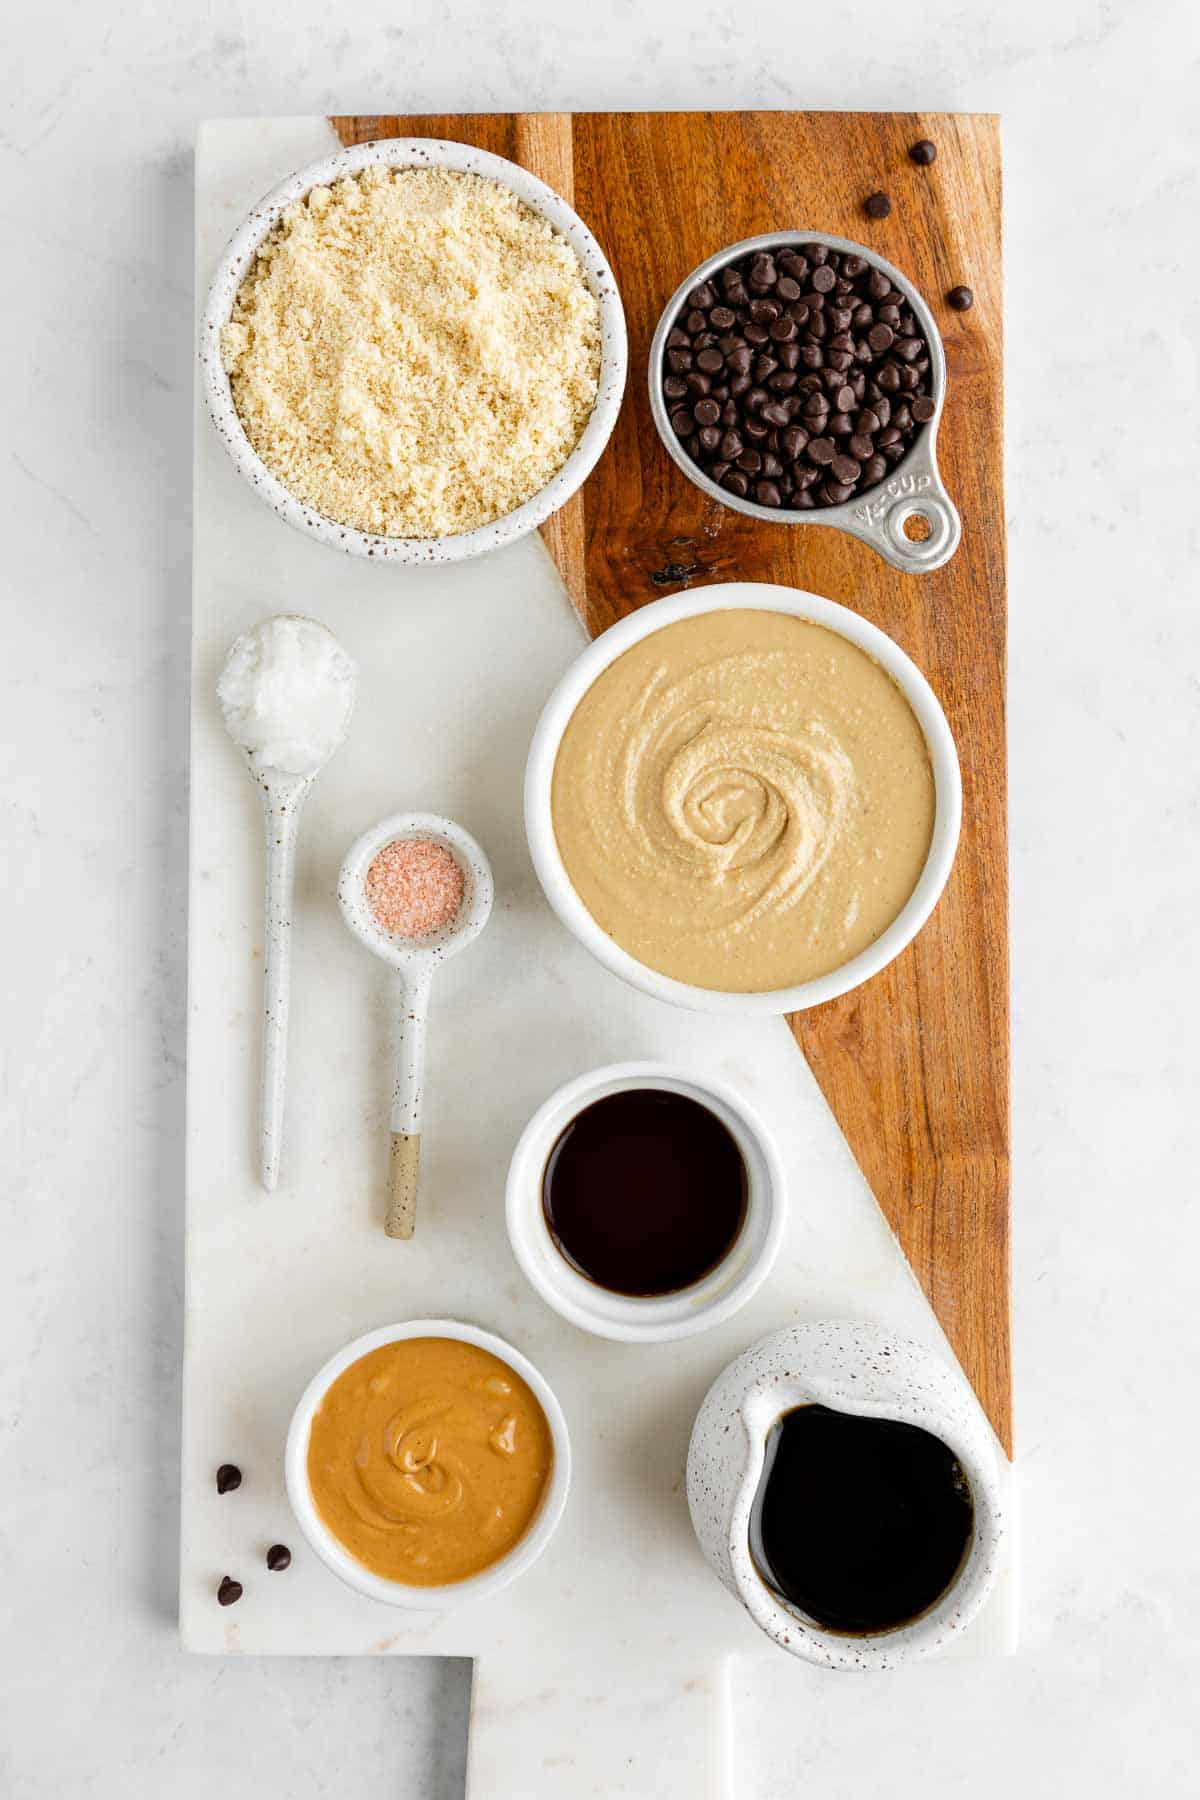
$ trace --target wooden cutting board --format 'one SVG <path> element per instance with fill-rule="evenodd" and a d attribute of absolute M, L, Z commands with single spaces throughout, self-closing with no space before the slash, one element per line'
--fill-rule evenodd
<path fill-rule="evenodd" d="M 941 699 L 959 748 L 964 788 L 963 828 L 955 869 L 932 921 L 890 968 L 848 996 L 790 1020 L 796 1037 L 1004 1447 L 1011 1453 L 1009 1056 L 1005 709 L 1006 599 L 1002 424 L 1001 172 L 998 119 L 989 115 L 739 113 L 350 116 L 331 120 L 343 144 L 401 135 L 457 139 L 520 162 L 573 202 L 609 257 L 625 303 L 630 337 L 629 391 L 610 446 L 582 492 L 543 529 L 550 551 L 591 634 L 658 596 L 712 580 L 769 580 L 809 589 L 854 608 L 896 639 L 927 675 Z M 687 271 L 725 245 L 767 230 L 811 228 L 861 240 L 896 264 L 926 294 L 945 340 L 950 392 L 937 443 L 943 476 L 963 518 L 963 542 L 948 566 L 922 577 L 892 570 L 867 547 L 836 531 L 762 523 L 710 502 L 670 461 L 653 428 L 647 396 L 647 347 L 663 306 Z M 946 308 L 944 293 L 959 282 L 974 289 L 975 308 L 963 315 Z M 868 220 L 862 201 L 879 188 L 894 201 L 887 221 Z M 939 148 L 932 169 L 913 165 L 907 147 L 925 136 Z"/>

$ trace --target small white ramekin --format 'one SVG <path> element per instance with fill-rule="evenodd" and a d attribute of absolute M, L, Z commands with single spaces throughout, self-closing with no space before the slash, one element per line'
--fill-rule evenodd
<path fill-rule="evenodd" d="M 531 1362 L 502 1338 L 474 1326 L 444 1319 L 424 1319 L 381 1328 L 350 1342 L 318 1371 L 300 1399 L 290 1424 L 285 1453 L 285 1479 L 289 1501 L 301 1530 L 315 1553 L 344 1583 L 368 1597 L 414 1611 L 442 1611 L 497 1593 L 530 1567 L 544 1551 L 563 1514 L 572 1477 L 570 1444 L 565 1418 L 555 1394 Z M 376 1575 L 355 1559 L 322 1521 L 313 1501 L 306 1470 L 313 1417 L 329 1387 L 348 1367 L 372 1351 L 391 1343 L 419 1337 L 450 1338 L 480 1347 L 506 1363 L 525 1381 L 542 1407 L 550 1428 L 555 1462 L 548 1489 L 528 1530 L 502 1559 L 472 1578 L 438 1587 L 411 1586 Z"/>
<path fill-rule="evenodd" d="M 347 148 L 290 176 L 255 206 L 229 243 L 213 279 L 200 328 L 199 352 L 205 397 L 214 425 L 240 474 L 283 520 L 325 544 L 350 554 L 406 564 L 444 563 L 466 559 L 517 539 L 543 524 L 578 490 L 598 460 L 615 425 L 625 387 L 628 354 L 625 316 L 614 276 L 592 233 L 564 199 L 521 166 L 463 143 L 426 139 L 389 139 Z M 476 530 L 438 538 L 402 538 L 372 535 L 330 519 L 291 493 L 269 470 L 250 444 L 239 418 L 221 357 L 220 338 L 239 289 L 261 245 L 286 207 L 315 188 L 379 165 L 387 167 L 437 167 L 489 177 L 510 189 L 570 243 L 599 306 L 601 339 L 599 387 L 595 406 L 577 445 L 553 478 L 521 507 Z"/>
<path fill-rule="evenodd" d="M 908 945 L 934 909 L 953 865 L 961 821 L 961 777 L 953 737 L 938 699 L 921 672 L 895 641 L 847 607 L 801 590 L 761 583 L 720 583 L 652 602 L 609 628 L 577 658 L 554 689 L 536 726 L 526 767 L 524 801 L 526 833 L 535 870 L 550 905 L 570 931 L 605 967 L 654 997 L 697 1011 L 743 1015 L 784 1014 L 817 1006 L 848 992 L 880 971 Z M 912 708 L 927 742 L 935 785 L 935 817 L 929 853 L 915 889 L 899 915 L 874 943 L 839 967 L 814 980 L 768 991 L 733 992 L 690 985 L 653 970 L 619 946 L 593 918 L 571 883 L 557 845 L 552 816 L 553 775 L 562 736 L 581 699 L 603 671 L 633 645 L 669 624 L 711 612 L 732 609 L 771 610 L 818 623 L 841 635 L 872 657 L 897 683 Z"/>
<path fill-rule="evenodd" d="M 510 1243 L 519 1266 L 546 1303 L 574 1325 L 597 1336 L 630 1343 L 663 1342 L 695 1335 L 740 1310 L 767 1277 L 778 1254 L 785 1222 L 785 1185 L 781 1159 L 763 1123 L 732 1090 L 708 1077 L 650 1062 L 630 1062 L 601 1067 L 566 1084 L 549 1097 L 529 1121 L 514 1151 L 507 1180 L 506 1213 Z M 688 1096 L 714 1113 L 731 1133 L 740 1150 L 747 1173 L 747 1210 L 740 1234 L 722 1262 L 701 1281 L 676 1293 L 653 1297 L 623 1296 L 593 1283 L 573 1268 L 554 1244 L 543 1211 L 543 1175 L 549 1157 L 564 1128 L 588 1105 L 613 1093 L 647 1087 Z"/>

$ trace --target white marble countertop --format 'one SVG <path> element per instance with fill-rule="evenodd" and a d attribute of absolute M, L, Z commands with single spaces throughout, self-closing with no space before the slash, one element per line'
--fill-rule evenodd
<path fill-rule="evenodd" d="M 1200 27 L 1187 0 L 1131 6 L 937 0 L 920 14 L 870 0 L 844 13 L 689 5 L 361 4 L 353 15 L 313 4 L 118 9 L 47 0 L 10 29 L 0 136 L 7 595 L 1 903 L 9 954 L 2 1026 L 4 1254 L 0 1261 L 1 1564 L 8 1627 L 0 1654 L 0 1792 L 15 1799 L 281 1799 L 352 1789 L 361 1800 L 448 1800 L 462 1791 L 466 1666 L 362 1660 L 188 1659 L 176 1648 L 192 276 L 191 143 L 202 116 L 333 110 L 784 105 L 993 109 L 1005 115 L 1011 553 L 1017 1395 L 1024 1520 L 1022 1652 L 1009 1662 L 933 1664 L 903 1676 L 838 1681 L 804 1672 L 813 1705 L 782 1707 L 769 1685 L 740 1695 L 740 1795 L 872 1796 L 1181 1794 L 1193 1786 L 1200 1654 L 1193 1507 L 1200 1458 L 1188 1433 L 1200 1365 L 1193 1296 L 1200 1216 L 1193 1205 L 1196 1030 L 1179 1003 L 1196 992 L 1200 689 L 1193 480 L 1196 452 Z"/>

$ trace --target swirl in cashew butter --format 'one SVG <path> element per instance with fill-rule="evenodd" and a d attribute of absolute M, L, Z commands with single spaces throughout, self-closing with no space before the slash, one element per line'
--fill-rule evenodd
<path fill-rule="evenodd" d="M 532 1392 L 508 1365 L 476 1346 L 450 1339 L 424 1338 L 389 1344 L 357 1361 L 331 1385 L 312 1424 L 308 1462 L 309 1484 L 318 1512 L 331 1531 L 370 1570 L 407 1583 L 428 1586 L 462 1580 L 495 1562 L 517 1542 L 537 1512 L 552 1465 L 552 1443 L 544 1413 Z"/>
<path fill-rule="evenodd" d="M 881 934 L 910 897 L 928 852 L 934 813 L 934 784 L 924 737 L 904 695 L 878 664 L 836 633 L 785 614 L 732 610 L 687 619 L 653 634 L 612 663 L 585 694 L 563 735 L 553 781 L 553 825 L 567 873 L 588 910 L 618 944 L 651 968 L 701 987 L 750 992 L 790 985 L 836 969 Z"/>

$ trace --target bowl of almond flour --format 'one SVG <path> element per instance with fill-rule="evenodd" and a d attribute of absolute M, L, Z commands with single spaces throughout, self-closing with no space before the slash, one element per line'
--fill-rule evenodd
<path fill-rule="evenodd" d="M 594 467 L 614 427 L 624 389 L 628 357 L 624 313 L 611 270 L 592 234 L 560 196 L 520 166 L 462 143 L 399 138 L 355 146 L 295 174 L 257 205 L 230 242 L 213 281 L 201 326 L 200 353 L 207 408 L 238 470 L 280 517 L 322 542 L 352 554 L 408 563 L 455 561 L 498 547 L 540 526 L 571 497 Z"/>

